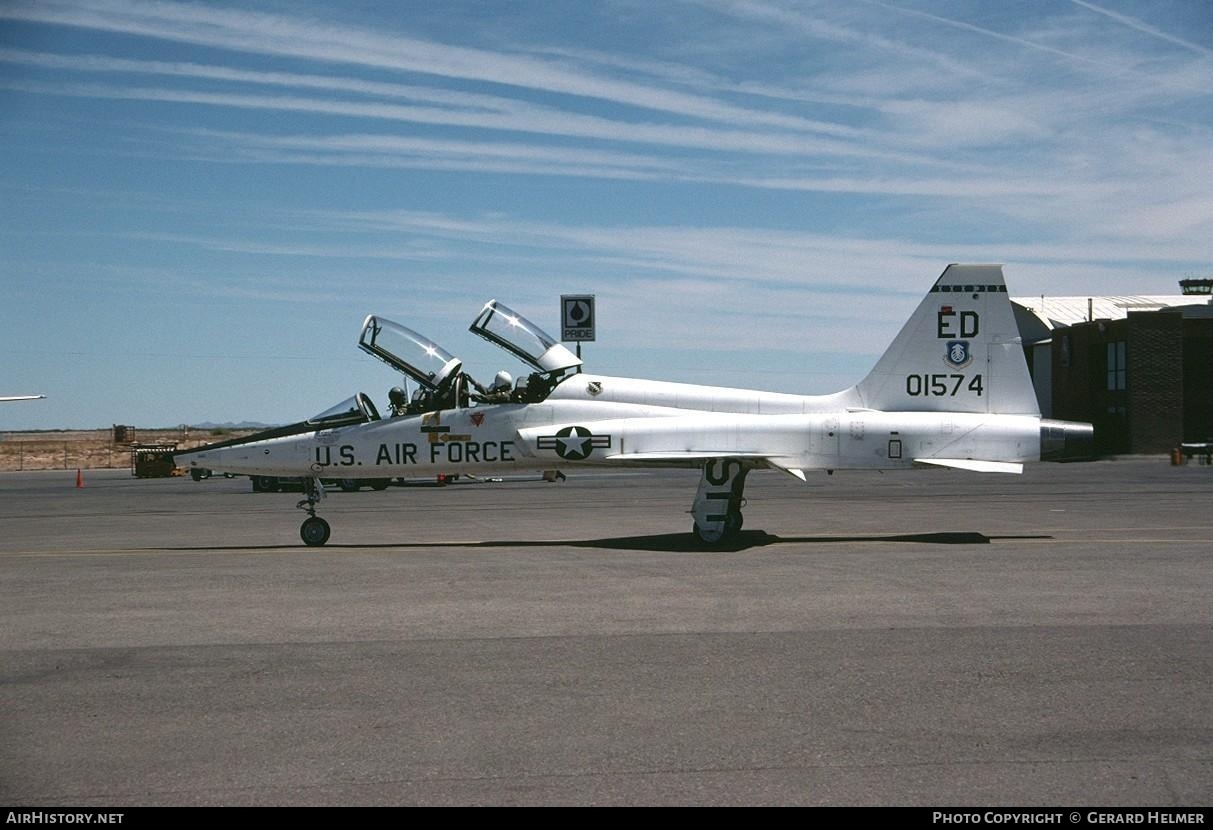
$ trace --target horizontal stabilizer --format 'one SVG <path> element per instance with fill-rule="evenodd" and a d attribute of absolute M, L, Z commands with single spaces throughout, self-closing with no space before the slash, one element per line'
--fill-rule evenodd
<path fill-rule="evenodd" d="M 771 464 L 784 472 L 801 481 L 807 483 L 807 479 L 804 471 L 798 468 L 789 467 L 772 460 Z"/>
<path fill-rule="evenodd" d="M 984 460 L 964 459 L 915 458 L 914 465 L 928 465 L 959 469 L 977 472 L 985 472 L 1015 474 L 1022 474 L 1024 464 L 1013 462 L 983 461 Z"/>

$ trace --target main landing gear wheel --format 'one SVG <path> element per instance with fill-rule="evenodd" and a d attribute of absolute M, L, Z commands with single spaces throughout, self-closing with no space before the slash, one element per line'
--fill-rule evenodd
<path fill-rule="evenodd" d="M 744 522 L 743 514 L 738 510 L 727 514 L 724 520 L 722 529 L 717 536 L 710 531 L 704 531 L 697 522 L 692 524 L 692 536 L 699 542 L 709 544 L 717 544 L 731 541 L 739 535 Z"/>
<path fill-rule="evenodd" d="M 727 543 L 737 538 L 743 525 L 742 509 L 745 505 L 744 482 L 750 468 L 740 459 L 709 459 L 704 465 L 699 486 L 691 512 L 693 516 L 692 534 L 698 542 L 708 545 Z"/>
<path fill-rule="evenodd" d="M 329 523 L 321 517 L 312 516 L 304 520 L 300 528 L 300 535 L 303 542 L 309 546 L 322 546 L 328 541 L 331 531 Z"/>

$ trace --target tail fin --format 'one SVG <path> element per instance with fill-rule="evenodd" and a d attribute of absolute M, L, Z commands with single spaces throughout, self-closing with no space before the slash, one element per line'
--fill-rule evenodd
<path fill-rule="evenodd" d="M 948 266 L 869 375 L 854 388 L 865 408 L 889 411 L 937 411 L 1039 415 L 1039 409 L 1000 265 L 952 265 Z"/>

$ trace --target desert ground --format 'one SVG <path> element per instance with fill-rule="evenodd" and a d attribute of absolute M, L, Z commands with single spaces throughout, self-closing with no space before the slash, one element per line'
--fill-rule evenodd
<path fill-rule="evenodd" d="M 57 430 L 18 432 L 0 432 L 0 471 L 115 469 L 130 468 L 132 449 L 141 444 L 175 444 L 182 449 L 250 434 L 253 430 L 207 429 L 184 427 L 146 429 L 128 426 L 125 441 L 116 441 L 114 428 L 90 430 Z"/>

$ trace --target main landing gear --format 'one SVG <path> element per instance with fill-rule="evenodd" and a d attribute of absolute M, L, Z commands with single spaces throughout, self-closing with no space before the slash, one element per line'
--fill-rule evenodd
<path fill-rule="evenodd" d="M 300 528 L 300 535 L 303 542 L 309 546 L 323 546 L 330 537 L 331 529 L 327 521 L 316 515 L 316 505 L 326 496 L 323 486 L 318 478 L 307 478 L 304 482 L 304 488 L 306 497 L 297 504 L 297 509 L 305 510 L 308 514 L 308 518 L 303 521 Z"/>
<path fill-rule="evenodd" d="M 743 496 L 745 479 L 750 468 L 737 459 L 713 459 L 705 463 L 692 509 L 693 521 L 692 533 L 698 541 L 712 544 L 733 539 L 739 534 L 743 524 L 742 508 L 745 503 Z"/>

